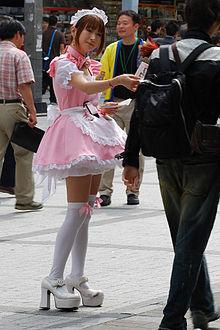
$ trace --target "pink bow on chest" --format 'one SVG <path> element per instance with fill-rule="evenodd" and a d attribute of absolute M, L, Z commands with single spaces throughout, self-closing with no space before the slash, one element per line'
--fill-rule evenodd
<path fill-rule="evenodd" d="M 68 47 L 65 54 L 60 55 L 60 56 L 53 59 L 50 65 L 50 68 L 49 73 L 51 77 L 54 77 L 55 75 L 56 62 L 60 59 L 66 58 L 70 61 L 76 64 L 77 68 L 81 70 L 83 66 L 84 68 L 89 70 L 91 75 L 97 76 L 100 73 L 101 63 L 97 61 L 84 56 L 74 49 L 72 47 L 68 46 Z"/>
<path fill-rule="evenodd" d="M 68 53 L 67 53 L 66 57 L 71 61 L 77 65 L 78 69 L 80 69 L 84 66 L 87 70 L 90 67 L 91 63 L 91 61 L 89 57 L 84 57 L 79 55 L 76 57 L 72 56 L 72 54 Z"/>

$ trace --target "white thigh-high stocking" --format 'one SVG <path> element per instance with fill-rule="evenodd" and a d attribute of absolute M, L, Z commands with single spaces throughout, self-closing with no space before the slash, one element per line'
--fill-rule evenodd
<path fill-rule="evenodd" d="M 86 216 L 84 221 L 76 237 L 72 250 L 72 268 L 70 276 L 75 278 L 79 278 L 83 276 L 84 274 L 84 270 L 86 255 L 88 243 L 88 232 L 89 222 L 91 218 L 91 212 L 89 212 Z M 88 204 L 89 204 L 92 209 L 93 207 L 95 202 L 96 196 L 94 195 L 89 195 L 89 199 Z M 84 283 L 84 286 L 87 286 L 87 283 Z"/>
<path fill-rule="evenodd" d="M 58 232 L 56 239 L 54 254 L 53 265 L 51 271 L 49 275 L 50 278 L 55 279 L 63 278 L 64 269 L 69 255 L 72 248 L 75 240 L 80 228 L 84 222 L 85 218 L 86 218 L 86 214 L 81 212 L 86 203 L 68 203 L 67 213 L 64 221 L 61 227 Z"/>
<path fill-rule="evenodd" d="M 76 288 L 78 290 L 81 296 L 83 305 L 88 306 L 94 307 L 102 305 L 104 299 L 104 295 L 102 291 L 90 289 L 88 283 L 88 278 L 84 276 L 84 267 L 87 248 L 88 242 L 88 228 L 90 217 L 91 219 L 92 208 L 94 205 L 96 198 L 97 197 L 93 195 L 89 195 L 89 202 L 87 206 L 87 210 L 85 220 L 78 233 L 73 245 L 72 254 L 72 269 L 71 274 L 66 276 L 65 283 L 67 288 L 70 293 L 74 293 Z"/>

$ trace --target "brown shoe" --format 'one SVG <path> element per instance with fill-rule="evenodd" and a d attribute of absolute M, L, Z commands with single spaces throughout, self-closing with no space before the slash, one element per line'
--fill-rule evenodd
<path fill-rule="evenodd" d="M 15 191 L 13 187 L 10 187 L 0 186 L 0 192 L 5 193 L 7 193 L 11 195 L 15 195 Z"/>
<path fill-rule="evenodd" d="M 26 204 L 22 204 L 16 203 L 15 205 L 15 209 L 22 210 L 28 210 L 35 211 L 43 208 L 43 204 L 41 203 L 36 202 L 32 201 L 31 203 Z"/>

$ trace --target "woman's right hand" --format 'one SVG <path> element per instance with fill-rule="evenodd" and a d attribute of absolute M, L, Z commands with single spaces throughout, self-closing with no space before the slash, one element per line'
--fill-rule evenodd
<path fill-rule="evenodd" d="M 138 189 L 139 181 L 139 170 L 135 167 L 127 165 L 126 167 L 125 165 L 122 175 L 122 179 L 124 183 L 127 187 L 129 190 L 134 191 Z"/>
<path fill-rule="evenodd" d="M 122 85 L 130 90 L 134 92 L 136 91 L 139 84 L 139 77 L 136 76 L 131 74 L 125 74 L 118 76 L 114 78 L 116 80 L 117 84 L 118 85 Z"/>

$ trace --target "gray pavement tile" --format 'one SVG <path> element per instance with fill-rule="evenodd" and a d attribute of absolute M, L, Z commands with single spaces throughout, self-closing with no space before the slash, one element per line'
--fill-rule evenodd
<path fill-rule="evenodd" d="M 102 308 L 90 308 L 80 307 L 77 312 L 67 313 L 56 310 L 51 299 L 51 310 L 46 312 L 38 310 L 40 295 L 40 281 L 50 270 L 56 233 L 63 220 L 66 206 L 64 181 L 58 184 L 56 193 L 45 205 L 44 209 L 39 212 L 15 212 L 14 207 L 14 198 L 8 198 L 0 192 L 0 272 L 1 276 L 0 285 L 1 298 L 0 311 L 0 330 L 47 329 L 69 329 L 112 330 L 116 329 L 121 330 L 139 329 L 156 330 L 160 321 L 168 290 L 173 254 L 171 242 L 160 196 L 154 160 L 147 158 L 146 163 L 146 168 L 140 196 L 141 205 L 137 207 L 127 207 L 125 189 L 121 182 L 121 169 L 116 169 L 114 184 L 114 190 L 111 207 L 96 209 L 90 227 L 89 245 L 86 269 L 92 287 L 102 289 L 105 294 L 105 300 Z M 219 211 L 206 253 L 212 282 L 215 295 L 216 305 L 220 305 L 220 242 L 219 238 L 220 230 Z M 39 126 L 45 129 L 46 125 L 45 117 L 39 117 Z M 36 187 L 36 200 L 40 200 L 42 187 Z M 220 320 L 210 324 L 215 330 L 220 328 Z M 192 330 L 191 321 L 188 313 L 189 330 Z M 66 273 L 70 268 L 70 262 L 68 262 Z"/>

